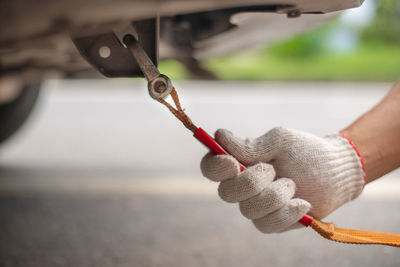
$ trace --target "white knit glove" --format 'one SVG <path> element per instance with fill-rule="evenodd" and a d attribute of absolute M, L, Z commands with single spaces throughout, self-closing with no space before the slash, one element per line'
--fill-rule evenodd
<path fill-rule="evenodd" d="M 207 154 L 202 160 L 201 167 L 203 175 L 214 181 L 221 181 L 218 190 L 220 197 L 227 202 L 238 202 L 242 214 L 253 221 L 254 225 L 262 232 L 267 233 L 280 232 L 299 227 L 298 220 L 307 213 L 316 218 L 322 218 L 345 203 L 355 198 L 361 193 L 364 183 L 364 173 L 360 159 L 356 152 L 346 139 L 339 134 L 335 134 L 322 138 L 299 131 L 278 127 L 258 138 L 242 140 L 235 137 L 228 130 L 218 130 L 215 135 L 216 140 L 231 156 Z M 239 161 L 246 166 L 250 166 L 247 170 L 240 172 Z"/>

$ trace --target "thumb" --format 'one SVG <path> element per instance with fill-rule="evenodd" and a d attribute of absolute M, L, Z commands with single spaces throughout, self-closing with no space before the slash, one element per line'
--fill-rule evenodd
<path fill-rule="evenodd" d="M 243 140 L 234 136 L 232 132 L 224 129 L 218 129 L 215 134 L 215 138 L 216 142 L 222 146 L 226 151 L 240 162 L 245 165 L 250 166 L 255 164 L 259 162 L 257 155 L 253 146 L 253 142 L 249 139 Z"/>
<path fill-rule="evenodd" d="M 288 129 L 281 127 L 276 127 L 271 130 L 265 134 L 255 139 L 246 139 L 244 140 L 236 137 L 229 131 L 224 129 L 220 129 L 216 131 L 215 136 L 216 141 L 230 154 L 243 164 L 248 166 L 253 165 L 260 162 L 268 163 L 275 159 L 279 153 L 280 147 L 284 134 Z"/>

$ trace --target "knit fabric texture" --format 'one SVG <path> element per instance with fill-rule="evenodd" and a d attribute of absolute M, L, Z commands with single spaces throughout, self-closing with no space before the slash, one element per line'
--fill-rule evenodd
<path fill-rule="evenodd" d="M 299 131 L 278 126 L 259 138 L 242 140 L 225 130 L 218 130 L 215 136 L 216 140 L 231 156 L 207 154 L 202 160 L 201 167 L 203 175 L 214 181 L 221 182 L 218 189 L 219 197 L 228 202 L 238 202 L 242 214 L 252 220 L 257 229 L 265 233 L 281 232 L 299 227 L 298 220 L 307 213 L 316 218 L 323 218 L 337 208 L 356 197 L 361 193 L 364 183 L 364 174 L 360 160 L 356 152 L 346 139 L 339 134 L 333 134 L 323 138 Z M 240 172 L 239 162 L 249 167 L 246 171 Z"/>

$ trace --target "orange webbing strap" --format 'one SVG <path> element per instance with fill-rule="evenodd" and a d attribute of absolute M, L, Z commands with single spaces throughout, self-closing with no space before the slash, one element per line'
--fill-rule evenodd
<path fill-rule="evenodd" d="M 175 108 L 163 99 L 162 98 L 156 99 L 159 102 L 167 107 L 175 117 L 181 121 L 187 129 L 191 130 L 194 133 L 197 129 L 197 127 L 193 124 L 191 120 L 185 113 L 180 104 L 179 97 L 174 87 L 170 93 L 173 100 L 176 107 L 177 108 Z"/>
<path fill-rule="evenodd" d="M 378 232 L 344 229 L 340 228 L 336 228 L 332 223 L 326 223 L 319 221 L 313 218 L 309 226 L 310 226 L 323 237 L 329 240 L 345 243 L 362 244 L 373 244 L 386 245 L 391 246 L 400 247 L 400 234 L 394 234 Z M 185 127 L 194 132 L 198 129 L 197 128 L 190 119 L 185 113 L 180 104 L 179 97 L 174 87 L 171 92 L 171 96 L 173 100 L 176 107 L 175 108 L 163 99 L 157 99 L 157 101 L 161 103 L 167 107 L 173 114 L 177 118 L 183 123 Z"/>
<path fill-rule="evenodd" d="M 381 232 L 366 231 L 360 230 L 344 229 L 335 227 L 332 223 L 326 223 L 313 219 L 310 226 L 323 237 L 329 240 L 345 243 L 360 244 L 374 244 L 392 246 L 396 247 L 400 247 L 400 234 L 385 233 Z"/>

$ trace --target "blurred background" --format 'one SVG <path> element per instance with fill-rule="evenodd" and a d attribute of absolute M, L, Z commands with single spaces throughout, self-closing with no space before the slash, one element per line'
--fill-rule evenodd
<path fill-rule="evenodd" d="M 325 240 L 310 229 L 301 229 L 281 234 L 264 235 L 258 232 L 248 220 L 241 216 L 237 206 L 223 202 L 216 194 L 217 185 L 202 177 L 198 163 L 207 150 L 163 107 L 149 97 L 145 83 L 141 79 L 49 79 L 42 86 L 40 100 L 27 124 L 0 148 L 0 266 L 291 266 L 400 266 L 399 249 L 391 247 L 346 245 Z M 217 76 L 219 80 L 191 80 L 190 75 L 178 61 L 166 60 L 160 63 L 160 71 L 170 76 L 180 94 L 182 104 L 194 123 L 211 133 L 220 128 L 228 128 L 240 137 L 256 137 L 276 126 L 295 128 L 322 136 L 342 129 L 384 97 L 400 75 L 400 2 L 392 0 L 367 1 L 360 8 L 344 11 L 328 24 L 292 37 L 254 48 L 211 58 L 201 62 L 201 66 Z M 324 221 L 333 221 L 339 227 L 400 233 L 400 172 L 396 171 L 368 185 L 360 197 L 329 215 Z"/>
<path fill-rule="evenodd" d="M 206 60 L 201 65 L 206 69 L 216 74 L 218 78 L 226 80 L 279 81 L 394 81 L 398 79 L 400 72 L 400 13 L 399 0 L 384 0 L 378 1 L 366 0 L 361 7 L 341 12 L 328 23 L 310 31 L 265 45 Z M 160 64 L 160 69 L 175 79 L 187 79 L 189 76 L 184 67 L 175 61 L 165 61 Z"/>

